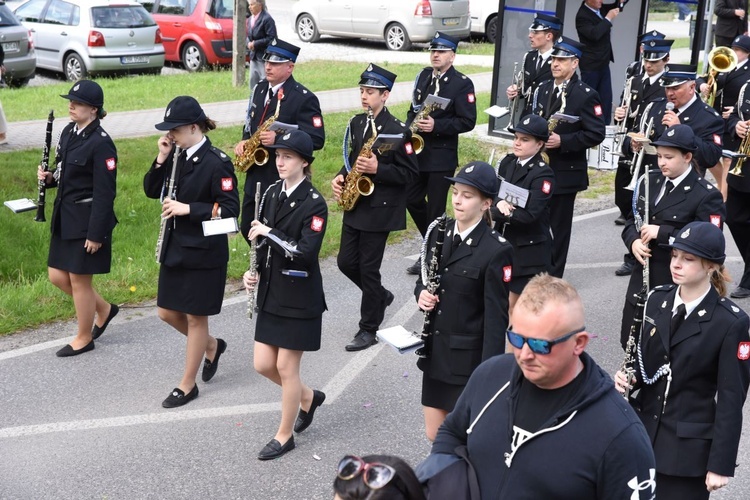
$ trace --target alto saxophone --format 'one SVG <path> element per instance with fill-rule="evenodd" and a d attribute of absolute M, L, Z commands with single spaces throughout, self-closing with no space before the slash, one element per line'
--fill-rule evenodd
<path fill-rule="evenodd" d="M 561 98 L 561 106 L 558 112 L 563 113 L 565 112 L 566 104 L 566 90 L 568 82 L 567 80 L 562 83 L 560 92 Z M 548 121 L 548 129 L 549 133 L 553 133 L 559 123 L 559 119 L 554 118 L 550 117 Z"/>
<path fill-rule="evenodd" d="M 341 208 L 345 211 L 351 211 L 354 207 L 361 196 L 369 196 L 374 190 L 374 183 L 369 177 L 365 176 L 358 171 L 356 167 L 352 167 L 346 176 L 341 196 L 338 203 Z M 369 158 L 372 154 L 372 148 L 377 138 L 377 131 L 373 112 L 371 107 L 368 107 L 368 118 L 371 130 L 371 137 L 365 142 L 360 151 L 358 157 Z"/>
<path fill-rule="evenodd" d="M 412 133 L 411 143 L 414 151 L 416 154 L 420 154 L 424 148 L 424 140 L 422 136 L 417 133 L 418 127 L 418 121 L 424 119 L 433 111 L 441 107 L 436 103 L 430 103 L 432 104 L 422 106 L 422 107 L 408 128 Z"/>
<path fill-rule="evenodd" d="M 261 144 L 261 134 L 269 129 L 279 116 L 281 102 L 283 98 L 283 87 L 278 92 L 276 109 L 274 115 L 265 120 L 246 142 L 242 153 L 235 159 L 234 164 L 235 170 L 239 172 L 246 172 L 254 165 L 262 166 L 267 163 L 270 155 L 267 149 L 263 148 Z"/>

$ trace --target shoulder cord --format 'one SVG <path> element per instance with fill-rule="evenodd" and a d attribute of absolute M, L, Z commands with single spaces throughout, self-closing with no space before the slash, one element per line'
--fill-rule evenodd
<path fill-rule="evenodd" d="M 427 274 L 428 270 L 427 257 L 427 249 L 430 236 L 432 231 L 436 227 L 440 220 L 440 218 L 437 218 L 429 225 L 425 233 L 422 244 L 420 253 L 421 265 L 421 279 L 423 286 L 428 287 L 428 281 Z"/>

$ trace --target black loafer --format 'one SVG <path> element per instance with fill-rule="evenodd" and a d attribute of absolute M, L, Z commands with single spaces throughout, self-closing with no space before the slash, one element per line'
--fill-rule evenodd
<path fill-rule="evenodd" d="M 627 276 L 632 274 L 634 268 L 634 264 L 630 262 L 623 262 L 623 264 L 615 271 L 615 275 L 618 276 Z"/>
<path fill-rule="evenodd" d="M 278 440 L 272 439 L 261 451 L 258 456 L 258 460 L 271 460 L 282 456 L 295 448 L 294 438 L 291 436 L 284 445 L 281 445 Z"/>
<path fill-rule="evenodd" d="M 421 272 L 421 258 L 419 258 L 415 263 L 408 267 L 406 269 L 407 274 L 414 275 L 419 275 Z"/>
<path fill-rule="evenodd" d="M 362 330 L 360 330 L 351 342 L 345 346 L 345 350 L 350 352 L 363 350 L 373 345 L 377 344 L 376 334 Z"/>
<path fill-rule="evenodd" d="M 174 408 L 182 406 L 186 404 L 194 399 L 198 396 L 199 392 L 198 388 L 196 384 L 190 392 L 186 394 L 179 388 L 175 388 L 166 399 L 162 403 L 163 408 Z"/>
<path fill-rule="evenodd" d="M 394 299 L 395 298 L 393 293 L 386 289 L 385 307 L 387 308 L 389 306 L 393 303 Z"/>
<path fill-rule="evenodd" d="M 733 298 L 737 298 L 739 299 L 746 298 L 750 297 L 750 289 L 745 288 L 738 286 L 735 290 L 731 292 L 730 297 Z"/>
<path fill-rule="evenodd" d="M 615 218 L 614 224 L 620 226 L 621 226 L 625 225 L 626 221 L 624 217 L 622 216 L 621 216 L 616 219 Z"/>
<path fill-rule="evenodd" d="M 326 395 L 321 391 L 313 390 L 313 396 L 310 408 L 306 411 L 300 409 L 295 423 L 294 430 L 295 432 L 300 433 L 310 426 L 313 420 L 315 410 L 325 401 Z"/>
<path fill-rule="evenodd" d="M 96 347 L 93 340 L 82 348 L 77 350 L 73 349 L 71 345 L 68 344 L 56 352 L 56 357 L 69 357 L 79 355 L 91 351 Z"/>
<path fill-rule="evenodd" d="M 99 338 L 103 334 L 111 320 L 117 315 L 119 311 L 119 307 L 115 304 L 110 304 L 111 308 L 108 316 L 104 324 L 100 327 L 95 324 L 92 329 L 92 337 L 94 340 Z"/>
<path fill-rule="evenodd" d="M 204 365 L 202 371 L 202 378 L 203 382 L 207 382 L 211 380 L 215 374 L 217 370 L 220 357 L 224 352 L 226 350 L 227 344 L 223 339 L 217 339 L 217 350 L 213 361 L 209 361 L 208 359 L 204 359 Z"/>

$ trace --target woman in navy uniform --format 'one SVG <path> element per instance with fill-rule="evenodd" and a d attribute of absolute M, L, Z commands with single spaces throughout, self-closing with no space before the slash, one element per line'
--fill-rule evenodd
<path fill-rule="evenodd" d="M 512 279 L 509 286 L 509 314 L 512 319 L 512 312 L 517 299 L 530 279 L 541 272 L 549 272 L 551 265 L 551 242 L 549 219 L 549 205 L 554 188 L 555 178 L 554 173 L 542 156 L 542 151 L 548 138 L 548 122 L 541 117 L 536 115 L 528 115 L 520 120 L 516 126 L 509 129 L 514 135 L 512 152 L 504 157 L 498 168 L 498 175 L 502 183 L 507 183 L 528 190 L 528 199 L 523 206 L 510 200 L 501 199 L 496 196 L 496 203 L 491 209 L 492 218 L 495 223 L 495 228 L 514 248 Z"/>
<path fill-rule="evenodd" d="M 630 402 L 640 417 L 651 439 L 656 459 L 656 497 L 660 500 L 696 500 L 709 498 L 710 493 L 726 485 L 734 473 L 742 427 L 742 410 L 750 381 L 750 340 L 748 315 L 726 297 L 725 244 L 722 230 L 707 222 L 695 221 L 684 226 L 671 244 L 671 273 L 674 284 L 657 286 L 649 296 L 639 340 L 633 391 Z M 623 393 L 628 379 L 621 371 L 615 376 L 617 389 Z"/>
<path fill-rule="evenodd" d="M 282 409 L 281 422 L 274 438 L 263 448 L 258 456 L 259 460 L 270 460 L 281 456 L 295 448 L 292 430 L 298 433 L 303 431 L 312 423 L 314 412 L 325 401 L 325 394 L 304 384 L 300 377 L 300 365 L 303 352 L 319 350 L 321 341 L 322 315 L 326 307 L 318 256 L 325 234 L 328 213 L 326 202 L 310 181 L 310 165 L 313 161 L 313 143 L 309 135 L 302 131 L 296 130 L 279 137 L 275 145 L 270 147 L 276 150 L 275 162 L 281 179 L 267 189 L 261 201 L 260 220 L 253 221 L 249 239 L 261 237 L 257 249 L 259 275 L 250 270 L 244 274 L 244 284 L 249 291 L 257 286 L 258 315 L 255 329 L 254 366 L 259 373 L 282 387 Z"/>
<path fill-rule="evenodd" d="M 621 345 L 625 347 L 633 323 L 637 295 L 643 287 L 643 266 L 645 258 L 649 257 L 650 287 L 671 283 L 671 274 L 669 269 L 670 252 L 658 245 L 668 243 L 670 238 L 676 237 L 685 225 L 694 221 L 706 221 L 722 227 L 726 212 L 720 192 L 710 183 L 698 175 L 692 164 L 697 147 L 692 129 L 686 125 L 678 125 L 668 128 L 652 145 L 657 146 L 657 154 L 660 171 L 651 171 L 649 177 L 649 218 L 640 228 L 636 226 L 635 214 L 630 213 L 623 229 L 622 238 L 637 260 L 628 287 L 621 325 Z M 638 217 L 642 217 L 644 211 L 645 187 L 642 180 L 637 188 L 638 195 Z"/>
<path fill-rule="evenodd" d="M 419 277 L 414 291 L 420 310 L 432 312 L 427 350 L 429 354 L 418 361 L 417 366 L 423 371 L 422 398 L 427 438 L 434 440 L 438 429 L 455 404 L 474 369 L 483 361 L 505 351 L 504 335 L 508 325 L 508 296 L 512 273 L 512 246 L 488 225 L 489 211 L 498 190 L 498 180 L 494 169 L 486 162 L 476 161 L 465 165 L 456 176 L 448 179 L 452 184 L 452 203 L 456 219 L 448 221 L 441 255 L 439 259 L 440 286 L 433 295 Z M 427 248 L 432 249 L 435 244 L 437 230 L 427 235 Z M 432 255 L 429 251 L 425 258 L 426 264 L 431 261 Z"/>
<path fill-rule="evenodd" d="M 359 83 L 362 108 L 372 108 L 375 126 L 373 132 L 367 113 L 358 114 L 350 120 L 348 131 L 345 136 L 344 161 L 374 182 L 374 192 L 369 196 L 362 196 L 352 210 L 344 212 L 339 253 L 337 263 L 339 268 L 362 292 L 360 311 L 359 331 L 345 349 L 350 352 L 365 349 L 377 343 L 376 334 L 384 317 L 385 310 L 394 300 L 393 294 L 382 286 L 380 268 L 389 232 L 406 229 L 406 187 L 417 178 L 418 172 L 417 160 L 411 144 L 411 134 L 406 125 L 389 113 L 385 105 L 397 75 L 371 63 L 362 75 Z M 371 156 L 359 156 L 363 146 L 374 134 L 402 135 L 402 138 L 372 150 Z M 348 170 L 345 165 L 331 182 L 334 197 L 339 201 Z M 351 149 L 346 149 L 346 141 L 351 142 Z"/>
<path fill-rule="evenodd" d="M 69 114 L 72 121 L 62 130 L 56 152 L 56 169 L 51 172 L 38 171 L 38 178 L 46 183 L 47 187 L 58 187 L 51 222 L 51 238 L 48 262 L 48 273 L 51 283 L 73 298 L 78 324 L 78 331 L 75 339 L 56 353 L 58 357 L 74 356 L 95 349 L 94 340 L 100 336 L 119 309 L 117 305 L 106 302 L 95 290 L 92 283 L 93 274 L 106 274 L 110 272 L 112 231 L 117 223 L 113 205 L 116 194 L 117 151 L 111 137 L 102 129 L 100 122 L 107 114 L 103 108 L 104 96 L 101 87 L 93 81 L 83 80 L 74 84 L 68 94 L 60 96 L 69 100 Z"/>
<path fill-rule="evenodd" d="M 226 349 L 228 343 L 209 334 L 208 317 L 221 311 L 229 256 L 227 235 L 223 234 L 204 236 L 202 223 L 214 217 L 229 218 L 239 216 L 239 197 L 231 160 L 224 152 L 213 146 L 205 133 L 216 128 L 215 122 L 207 117 L 198 102 L 190 96 L 178 96 L 170 102 L 165 112 L 164 121 L 156 125 L 156 129 L 168 132 L 158 139 L 159 154 L 144 178 L 144 192 L 150 198 L 162 198 L 162 218 L 167 219 L 160 270 L 157 303 L 159 317 L 188 338 L 185 370 L 179 384 L 161 404 L 167 409 L 182 406 L 199 395 L 195 379 L 202 360 L 205 356 L 201 379 L 207 383 L 216 373 L 220 356 Z M 177 160 L 176 195 L 172 200 L 166 192 L 174 165 L 174 145 L 183 149 Z"/>

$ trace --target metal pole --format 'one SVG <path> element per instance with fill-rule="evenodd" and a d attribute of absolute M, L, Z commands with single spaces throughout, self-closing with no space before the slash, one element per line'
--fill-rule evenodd
<path fill-rule="evenodd" d="M 706 36 L 704 44 L 703 67 L 703 73 L 707 73 L 708 63 L 708 55 L 713 45 L 712 37 L 713 39 L 713 16 L 716 0 L 709 0 L 706 11 L 704 13 L 704 18 L 707 22 L 706 31 Z"/>
<path fill-rule="evenodd" d="M 233 86 L 238 87 L 245 85 L 245 65 L 246 47 L 245 43 L 246 37 L 246 28 L 247 0 L 234 0 L 233 31 L 233 35 L 232 82 Z"/>

